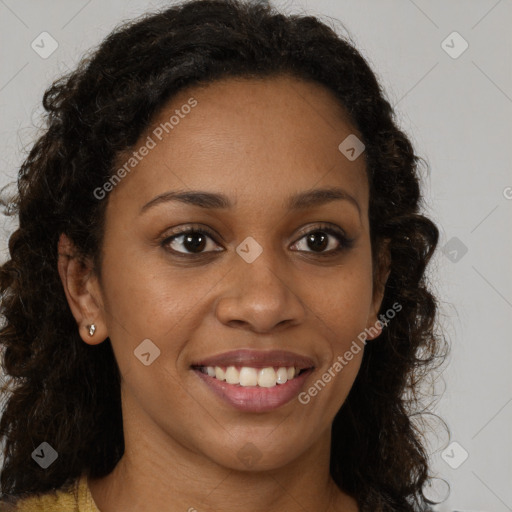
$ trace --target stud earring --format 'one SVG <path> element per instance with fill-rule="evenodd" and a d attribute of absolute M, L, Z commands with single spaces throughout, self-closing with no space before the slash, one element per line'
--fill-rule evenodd
<path fill-rule="evenodd" d="M 96 328 L 95 324 L 92 324 L 87 326 L 89 334 L 92 337 L 94 335 Z"/>

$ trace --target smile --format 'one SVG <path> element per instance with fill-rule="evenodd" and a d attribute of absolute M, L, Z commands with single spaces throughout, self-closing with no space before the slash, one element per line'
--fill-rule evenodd
<path fill-rule="evenodd" d="M 295 398 L 301 391 L 307 378 L 314 371 L 314 361 L 310 358 L 282 350 L 268 351 L 258 351 L 245 349 L 226 353 L 196 362 L 190 367 L 194 372 L 207 387 L 208 391 L 235 409 L 247 412 L 267 412 L 283 406 Z"/>
<path fill-rule="evenodd" d="M 234 366 L 224 367 L 212 366 L 198 368 L 200 371 L 218 380 L 227 382 L 228 384 L 239 385 L 245 387 L 250 387 L 255 386 L 268 388 L 284 384 L 288 381 L 293 379 L 300 374 L 301 370 L 292 366 L 290 367 L 268 367 L 264 368 L 244 367 L 238 368 Z"/>

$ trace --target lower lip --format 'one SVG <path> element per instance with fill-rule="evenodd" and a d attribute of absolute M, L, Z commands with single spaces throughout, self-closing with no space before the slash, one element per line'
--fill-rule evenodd
<path fill-rule="evenodd" d="M 235 384 L 230 384 L 210 376 L 196 369 L 194 371 L 213 392 L 222 399 L 236 409 L 247 412 L 267 412 L 278 408 L 284 405 L 297 396 L 300 392 L 306 379 L 312 371 L 312 369 L 308 369 L 293 379 L 288 381 L 284 384 L 278 384 L 269 388 L 253 386 L 246 387 Z"/>

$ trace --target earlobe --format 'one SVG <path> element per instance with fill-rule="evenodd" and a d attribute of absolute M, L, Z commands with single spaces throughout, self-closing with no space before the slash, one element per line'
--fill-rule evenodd
<path fill-rule="evenodd" d="M 98 344 L 105 340 L 108 335 L 106 328 L 104 312 L 101 299 L 101 292 L 97 279 L 89 262 L 85 263 L 79 256 L 75 246 L 65 234 L 61 234 L 58 243 L 58 270 L 69 307 L 79 327 L 79 334 L 84 342 L 90 344 Z"/>

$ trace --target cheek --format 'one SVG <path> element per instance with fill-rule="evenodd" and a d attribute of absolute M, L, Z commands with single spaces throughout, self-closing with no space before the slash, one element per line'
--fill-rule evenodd
<path fill-rule="evenodd" d="M 152 352 L 157 353 L 160 360 L 166 359 L 171 356 L 173 345 L 166 342 L 175 335 L 173 328 L 190 308 L 189 301 L 194 299 L 183 290 L 169 285 L 169 280 L 156 268 L 149 258 L 144 258 L 139 254 L 126 248 L 129 244 L 121 245 L 119 240 L 111 238 L 110 243 L 105 249 L 102 270 L 102 284 L 105 307 L 105 318 L 109 335 L 118 365 L 123 374 L 136 369 L 140 372 L 141 361 L 136 358 L 136 351 L 143 341 L 149 339 L 156 347 L 149 346 Z M 154 368 L 153 363 L 149 368 Z"/>
<path fill-rule="evenodd" d="M 126 250 L 120 251 L 105 251 L 103 263 L 103 290 L 105 301 L 107 327 L 116 359 L 122 375 L 132 374 L 144 378 L 146 369 L 151 369 L 151 380 L 160 383 L 160 389 L 168 389 L 176 386 L 167 372 L 175 373 L 176 368 L 187 342 L 199 328 L 204 318 L 211 313 L 211 298 L 217 284 L 224 274 L 205 267 L 179 267 L 166 261 L 164 257 L 155 257 L 153 248 L 153 256 L 140 252 Z M 140 353 L 146 353 L 140 345 L 144 342 L 158 357 L 146 368 L 136 356 Z M 166 370 L 161 374 L 156 372 L 159 366 Z M 143 340 L 150 340 L 154 346 Z"/>
<path fill-rule="evenodd" d="M 161 259 L 141 251 L 117 250 L 110 250 L 105 252 L 102 272 L 104 276 L 103 281 L 107 308 L 113 324 L 111 328 L 116 329 L 116 323 L 122 323 L 124 328 L 133 333 L 142 336 L 159 333 L 163 327 L 162 323 L 166 322 L 168 330 L 176 319 L 180 317 L 198 301 L 200 295 L 196 287 L 192 286 L 184 270 L 163 264 Z M 130 246 L 123 239 L 118 245 Z M 111 245 L 117 245 L 115 239 Z"/>
<path fill-rule="evenodd" d="M 358 252 L 330 279 L 324 280 L 322 288 L 314 288 L 310 282 L 308 296 L 309 305 L 315 314 L 319 335 L 328 341 L 322 347 L 321 359 L 323 363 L 317 378 L 322 380 L 330 391 L 319 393 L 319 403 L 334 415 L 346 398 L 358 373 L 364 351 L 364 343 L 358 338 L 366 329 L 372 298 L 372 273 L 371 260 L 364 252 Z M 315 387 L 321 389 L 322 383 Z M 311 390 L 314 396 L 316 390 Z"/>
<path fill-rule="evenodd" d="M 304 288 L 304 295 L 309 306 L 320 321 L 328 327 L 330 333 L 329 338 L 334 340 L 341 350 L 345 343 L 358 335 L 366 326 L 371 306 L 373 289 L 371 260 L 362 252 L 358 252 L 341 266 L 338 271 L 332 272 L 326 279 L 308 280 Z"/>

